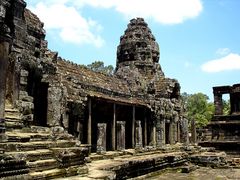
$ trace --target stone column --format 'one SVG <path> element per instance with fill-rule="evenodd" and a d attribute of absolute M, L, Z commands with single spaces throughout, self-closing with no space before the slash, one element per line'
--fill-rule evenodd
<path fill-rule="evenodd" d="M 147 121 L 146 112 L 143 114 L 145 114 L 144 121 L 144 146 L 145 146 L 149 145 L 147 143 Z"/>
<path fill-rule="evenodd" d="M 97 153 L 105 153 L 106 151 L 106 130 L 107 124 L 105 123 L 98 123 L 97 125 L 98 129 L 97 136 Z"/>
<path fill-rule="evenodd" d="M 89 98 L 88 105 L 88 129 L 87 134 L 88 132 L 87 138 L 88 136 L 87 141 L 87 142 L 90 146 L 92 144 L 91 139 L 91 135 L 92 131 L 91 133 L 92 118 L 92 105 L 91 98 Z"/>
<path fill-rule="evenodd" d="M 176 130 L 176 123 L 172 121 L 174 120 L 170 120 L 169 131 L 169 143 L 171 144 L 175 144 Z"/>
<path fill-rule="evenodd" d="M 82 136 L 84 135 L 81 134 L 83 130 L 82 122 L 79 118 L 77 124 L 78 140 L 82 142 L 83 137 Z"/>
<path fill-rule="evenodd" d="M 184 116 L 181 121 L 180 127 L 181 131 L 181 136 L 182 134 L 181 138 L 181 142 L 186 145 L 190 144 L 189 143 L 189 136 L 188 125 L 188 121 Z"/>
<path fill-rule="evenodd" d="M 0 39 L 0 142 L 6 140 L 5 131 L 5 106 L 6 88 L 6 78 L 8 62 L 9 44 L 8 42 L 4 42 L 4 40 L 2 39 Z"/>
<path fill-rule="evenodd" d="M 195 121 L 196 120 L 192 120 L 191 123 L 191 143 L 194 144 L 197 142 L 196 126 Z"/>
<path fill-rule="evenodd" d="M 112 138 L 112 150 L 115 150 L 116 146 L 116 105 L 114 102 L 113 107 L 113 115 L 112 128 L 111 126 L 112 130 L 111 128 Z"/>
<path fill-rule="evenodd" d="M 171 127 L 172 134 L 171 132 L 172 137 L 171 144 L 175 144 L 177 140 L 177 126 L 176 122 L 172 122 L 171 125 L 172 129 Z"/>
<path fill-rule="evenodd" d="M 4 0 L 1 0 L 0 3 L 0 142 L 6 140 L 5 131 L 5 104 L 6 88 L 6 84 L 8 64 L 9 49 L 11 41 L 11 39 L 9 35 L 10 30 L 9 29 L 5 23 L 5 17 L 7 9 L 10 5 L 8 1 Z"/>
<path fill-rule="evenodd" d="M 136 127 L 135 131 L 136 129 L 135 134 L 135 141 L 136 145 L 135 143 L 135 148 L 142 148 L 143 147 L 142 138 L 142 130 L 141 121 L 139 120 L 137 121 L 136 122 Z"/>
<path fill-rule="evenodd" d="M 162 131 L 163 141 L 163 145 L 166 144 L 166 122 L 164 118 L 161 122 Z"/>
<path fill-rule="evenodd" d="M 117 150 L 125 150 L 125 121 L 116 121 L 117 123 Z"/>
<path fill-rule="evenodd" d="M 157 136 L 156 141 L 156 143 L 158 147 L 162 147 L 160 146 L 164 145 L 165 139 L 165 121 L 163 120 L 158 120 L 156 126 L 156 138 Z"/>
<path fill-rule="evenodd" d="M 222 94 L 216 93 L 214 91 L 214 99 L 215 111 L 215 115 L 222 115 L 223 113 L 223 107 L 222 98 Z"/>
<path fill-rule="evenodd" d="M 178 127 L 179 120 L 179 116 L 176 112 L 174 119 L 174 123 L 173 127 L 174 131 L 173 130 L 174 134 L 174 144 L 180 141 L 178 141 L 179 137 L 179 133 L 178 135 L 179 131 L 178 132 L 179 128 L 178 130 L 179 125 Z"/>
<path fill-rule="evenodd" d="M 156 146 L 156 124 L 154 121 L 151 128 L 151 144 L 152 146 Z"/>
<path fill-rule="evenodd" d="M 180 142 L 180 133 L 181 135 L 180 130 L 180 124 L 181 123 L 177 122 L 177 142 Z"/>
<path fill-rule="evenodd" d="M 132 120 L 132 148 L 134 148 L 135 142 L 135 106 L 133 106 Z"/>

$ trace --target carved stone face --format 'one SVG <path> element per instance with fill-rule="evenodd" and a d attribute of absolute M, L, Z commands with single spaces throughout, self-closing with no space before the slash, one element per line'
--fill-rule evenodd
<path fill-rule="evenodd" d="M 123 35 L 120 40 L 120 45 L 118 46 L 117 57 L 117 62 L 120 63 L 128 61 L 145 61 L 154 63 L 158 63 L 159 59 L 159 47 L 147 24 L 144 20 L 143 18 L 135 18 L 137 19 L 132 19 L 128 25 L 128 27 Z"/>
<path fill-rule="evenodd" d="M 3 22 L 4 19 L 6 14 L 6 10 L 4 6 L 1 4 L 0 5 L 0 22 Z"/>

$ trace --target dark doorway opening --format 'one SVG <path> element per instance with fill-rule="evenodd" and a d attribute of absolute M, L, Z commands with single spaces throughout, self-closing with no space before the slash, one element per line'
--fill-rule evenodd
<path fill-rule="evenodd" d="M 84 107 L 85 106 L 80 103 L 70 102 L 68 102 L 68 115 L 69 119 L 68 124 L 68 133 L 72 134 L 75 137 L 79 139 L 82 143 L 86 143 L 86 138 L 84 135 L 84 129 L 87 129 L 87 125 L 88 124 L 84 123 L 85 116 Z"/>
<path fill-rule="evenodd" d="M 111 142 L 112 134 L 111 129 L 112 125 L 113 115 L 113 104 L 103 100 L 99 99 L 92 99 L 92 152 L 95 152 L 97 149 L 97 141 L 98 127 L 98 123 L 105 123 L 106 125 L 106 149 L 107 151 L 111 150 L 112 146 L 112 140 Z"/>
<path fill-rule="evenodd" d="M 46 126 L 47 124 L 47 114 L 48 98 L 47 100 L 48 94 L 48 83 L 41 83 L 37 85 L 37 88 L 34 94 L 34 124 L 40 126 Z"/>
<path fill-rule="evenodd" d="M 170 144 L 170 123 L 165 123 L 165 142 L 166 144 Z"/>
<path fill-rule="evenodd" d="M 33 115 L 34 113 L 33 121 L 33 125 L 42 126 L 47 126 L 47 118 L 48 100 L 48 90 L 49 84 L 44 82 L 41 82 L 42 76 L 41 72 L 37 69 L 33 69 L 29 71 L 28 79 L 28 83 L 27 90 L 28 94 L 33 97 L 34 109 Z"/>
<path fill-rule="evenodd" d="M 132 106 L 122 105 L 118 105 L 117 108 L 117 120 L 120 121 L 124 121 L 126 122 L 125 127 L 125 148 L 128 149 L 133 148 L 132 145 L 132 123 L 133 115 L 132 117 L 133 111 L 133 110 Z"/>

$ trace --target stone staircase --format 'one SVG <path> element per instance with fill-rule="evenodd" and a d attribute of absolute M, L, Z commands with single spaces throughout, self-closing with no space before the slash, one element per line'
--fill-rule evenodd
<path fill-rule="evenodd" d="M 24 126 L 21 116 L 22 116 L 18 109 L 13 108 L 11 105 L 6 105 L 5 110 L 5 125 L 6 129 L 16 129 L 23 128 Z"/>
<path fill-rule="evenodd" d="M 48 179 L 60 177 L 65 177 L 69 176 L 85 174 L 89 171 L 85 163 L 85 159 L 88 155 L 89 151 L 85 146 L 81 145 L 79 141 L 74 139 L 74 137 L 65 132 L 61 127 L 57 127 L 53 128 L 33 126 L 29 127 L 23 127 L 23 123 L 21 120 L 21 115 L 18 110 L 10 108 L 6 108 L 6 128 L 7 142 L 0 142 L 0 149 L 3 149 L 5 151 L 4 156 L 13 158 L 16 161 L 24 161 L 26 165 L 25 170 L 27 174 L 21 175 L 14 171 L 6 171 L 6 173 L 1 176 L 0 173 L 0 178 L 2 177 L 8 179 L 24 178 L 25 179 Z M 0 169 L 5 167 L 0 164 Z M 11 165 L 9 165 L 9 169 L 11 169 Z"/>

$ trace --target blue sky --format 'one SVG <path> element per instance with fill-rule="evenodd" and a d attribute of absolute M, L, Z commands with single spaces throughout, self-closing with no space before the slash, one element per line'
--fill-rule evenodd
<path fill-rule="evenodd" d="M 181 92 L 193 93 L 203 92 L 213 99 L 212 90 L 212 86 L 230 85 L 240 83 L 239 79 L 240 75 L 240 22 L 239 23 L 240 13 L 239 9 L 240 5 L 240 0 L 136 0 L 31 0 L 27 0 L 28 7 L 44 22 L 49 46 L 51 50 L 59 52 L 59 55 L 64 58 L 75 62 L 79 64 L 89 64 L 96 60 L 101 60 L 107 65 L 111 64 L 115 67 L 116 59 L 116 52 L 120 37 L 124 32 L 130 19 L 136 17 L 143 17 L 148 24 L 160 46 L 160 63 L 164 72 L 167 77 L 178 79 L 181 85 Z"/>

